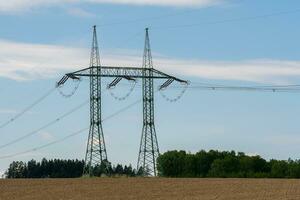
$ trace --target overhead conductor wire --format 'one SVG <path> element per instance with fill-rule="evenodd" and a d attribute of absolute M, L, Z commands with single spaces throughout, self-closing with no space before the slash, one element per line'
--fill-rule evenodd
<path fill-rule="evenodd" d="M 70 138 L 80 134 L 89 129 L 89 127 L 88 127 L 81 129 L 73 133 L 62 138 L 37 147 L 31 149 L 16 153 L 8 155 L 2 156 L 0 156 L 0 159 L 5 159 L 10 158 L 21 155 L 31 152 L 39 150 L 53 145 L 64 141 Z M 103 122 L 109 120 L 114 117 L 118 115 L 123 112 L 124 112 L 142 101 L 142 99 L 139 100 L 134 102 L 110 115 L 106 117 L 101 121 Z"/>
<path fill-rule="evenodd" d="M 17 119 L 24 115 L 26 113 L 34 107 L 45 99 L 52 93 L 56 90 L 56 87 L 50 90 L 44 95 L 38 99 L 33 103 L 24 109 L 16 115 L 7 121 L 0 125 L 0 129 L 4 128 L 5 127 L 16 120 Z"/>
<path fill-rule="evenodd" d="M 30 132 L 29 133 L 22 136 L 9 142 L 5 144 L 0 145 L 0 149 L 2 149 L 6 147 L 16 143 L 25 139 L 35 134 L 36 134 L 42 130 L 43 130 L 57 123 L 63 119 L 70 115 L 81 108 L 89 102 L 89 100 L 87 100 L 82 103 L 69 111 L 53 120 L 46 124 Z"/>

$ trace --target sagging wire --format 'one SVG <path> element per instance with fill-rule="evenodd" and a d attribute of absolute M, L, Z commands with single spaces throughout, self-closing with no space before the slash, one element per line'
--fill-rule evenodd
<path fill-rule="evenodd" d="M 119 101 L 123 101 L 125 100 L 131 95 L 135 88 L 137 84 L 137 81 L 135 80 L 130 80 L 128 81 L 134 84 L 131 84 L 131 86 L 128 92 L 123 96 L 120 96 L 122 97 L 116 95 L 113 91 L 115 87 L 114 85 L 114 87 L 110 87 L 108 86 L 107 88 L 110 94 L 115 100 Z"/>
<path fill-rule="evenodd" d="M 7 126 L 11 123 L 14 122 L 14 121 L 22 116 L 34 107 L 45 99 L 56 90 L 56 87 L 53 88 L 46 92 L 47 93 L 38 99 L 33 103 L 24 109 L 16 115 L 15 116 L 11 118 L 7 121 L 0 125 L 0 129 L 1 129 Z"/>
<path fill-rule="evenodd" d="M 59 85 L 57 88 L 57 89 L 61 96 L 66 97 L 64 98 L 69 98 L 73 96 L 77 91 L 80 85 L 81 81 L 81 79 L 73 79 L 73 82 L 77 83 L 76 84 L 73 89 L 69 94 L 67 94 L 63 91 L 60 89 L 64 87 L 64 85 Z"/>
<path fill-rule="evenodd" d="M 183 96 L 187 90 L 189 86 L 190 83 L 181 83 L 183 86 L 181 91 L 176 97 L 172 98 L 168 97 L 164 92 L 165 89 L 166 91 L 166 88 L 159 88 L 159 90 L 158 90 L 163 98 L 167 101 L 173 103 L 174 103 L 180 100 Z"/>
<path fill-rule="evenodd" d="M 76 111 L 80 109 L 89 103 L 89 100 L 85 100 L 85 101 L 74 108 L 63 114 L 54 119 L 55 120 L 50 121 L 42 126 L 26 134 L 11 141 L 7 143 L 3 144 L 0 145 L 0 149 L 2 149 L 9 146 L 19 142 L 33 135 L 37 134 L 41 131 L 61 121 L 68 116 L 72 114 Z"/>
<path fill-rule="evenodd" d="M 64 141 L 68 139 L 86 131 L 90 128 L 89 127 L 85 127 L 87 128 L 84 128 L 62 138 L 46 144 L 20 152 L 8 155 L 0 156 L 0 159 L 5 159 L 14 157 L 39 150 L 53 145 Z M 102 121 L 103 122 L 109 120 L 122 113 L 129 109 L 138 104 L 143 100 L 141 99 L 138 100 L 132 103 L 110 115 L 105 117 Z"/>

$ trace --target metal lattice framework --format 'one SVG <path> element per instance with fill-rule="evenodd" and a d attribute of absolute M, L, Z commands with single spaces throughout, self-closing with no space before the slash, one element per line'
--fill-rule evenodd
<path fill-rule="evenodd" d="M 91 62 L 90 67 L 79 70 L 71 73 L 67 73 L 57 84 L 59 86 L 64 84 L 69 79 L 79 79 L 83 77 L 90 77 L 90 97 L 91 101 L 90 110 L 91 119 L 90 130 L 85 160 L 86 164 L 84 171 L 84 174 L 92 176 L 92 166 L 101 164 L 107 157 L 101 121 L 101 77 L 116 78 L 107 87 L 114 87 L 123 79 L 131 80 L 142 79 L 143 83 L 143 127 L 141 140 L 138 159 L 138 169 L 142 169 L 144 176 L 157 176 L 156 162 L 159 152 L 158 143 L 154 123 L 154 79 L 163 79 L 167 80 L 158 89 L 162 89 L 166 88 L 174 81 L 187 84 L 188 82 L 162 72 L 153 68 L 148 29 L 146 29 L 146 36 L 143 63 L 143 67 L 127 67 L 105 66 L 100 65 L 99 49 L 98 48 L 96 32 L 96 27 L 94 26 L 93 46 L 91 56 Z"/>
<path fill-rule="evenodd" d="M 93 66 L 100 66 L 100 60 L 98 44 L 97 37 L 96 28 L 94 25 L 93 36 L 93 40 L 91 53 L 90 64 L 91 68 L 89 69 L 90 79 L 90 127 L 87 145 L 85 160 L 85 165 L 84 170 L 82 174 L 92 176 L 92 166 L 100 164 L 103 160 L 107 160 L 107 155 L 101 120 L 102 120 L 101 115 L 101 72 L 100 68 L 96 68 Z"/>
<path fill-rule="evenodd" d="M 58 85 L 61 85 L 65 83 L 69 78 L 74 79 L 78 79 L 81 77 L 89 77 L 98 76 L 112 78 L 121 78 L 130 79 L 128 78 L 137 79 L 149 78 L 156 79 L 167 79 L 177 81 L 182 83 L 186 83 L 186 81 L 179 79 L 175 77 L 162 72 L 153 68 L 146 68 L 119 66 L 93 66 L 88 68 L 87 68 L 76 71 L 71 73 L 67 73 L 58 83 Z M 100 70 L 101 71 L 101 75 L 94 74 L 90 74 L 89 72 L 93 67 L 95 71 L 96 70 Z"/>
<path fill-rule="evenodd" d="M 144 52 L 143 59 L 143 69 L 144 67 L 143 75 L 147 78 L 143 78 L 142 87 L 143 93 L 143 126 L 141 139 L 139 152 L 137 169 L 141 168 L 146 176 L 152 175 L 156 176 L 157 172 L 156 167 L 156 160 L 159 155 L 159 148 L 156 133 L 154 121 L 154 96 L 153 71 L 150 69 L 153 69 L 153 65 L 150 44 L 148 29 L 146 29 L 146 35 Z"/>

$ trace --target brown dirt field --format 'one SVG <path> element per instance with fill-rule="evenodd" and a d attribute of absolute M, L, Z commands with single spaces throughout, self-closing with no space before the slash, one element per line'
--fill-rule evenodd
<path fill-rule="evenodd" d="M 59 199 L 66 200 L 103 199 L 114 199 L 112 200 L 127 199 L 145 200 L 156 199 L 168 199 L 172 200 L 176 199 L 181 200 L 187 199 L 198 200 L 300 200 L 300 180 L 286 180 L 264 179 L 176 179 L 154 178 L 96 178 L 92 179 L 46 179 L 40 180 L 36 179 L 18 180 L 0 180 L 0 200 L 55 200 Z"/>

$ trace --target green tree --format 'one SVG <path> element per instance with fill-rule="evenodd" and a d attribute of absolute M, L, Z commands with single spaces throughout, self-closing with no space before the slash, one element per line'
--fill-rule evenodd
<path fill-rule="evenodd" d="M 25 178 L 26 176 L 26 165 L 21 161 L 13 161 L 9 166 L 8 170 L 6 172 L 6 174 L 5 172 L 7 178 Z"/>
<path fill-rule="evenodd" d="M 222 178 L 231 177 L 236 177 L 238 173 L 239 169 L 239 161 L 236 157 L 229 155 L 222 159 L 217 159 L 212 163 L 211 168 L 209 172 L 209 175 L 213 177 L 224 177 Z"/>
<path fill-rule="evenodd" d="M 271 177 L 274 178 L 284 178 L 288 177 L 288 163 L 285 161 L 283 161 L 271 160 Z"/>
<path fill-rule="evenodd" d="M 185 169 L 185 162 L 186 152 L 184 151 L 169 151 L 158 157 L 157 162 L 157 166 L 159 173 L 160 176 L 171 177 L 183 177 L 183 176 Z"/>

